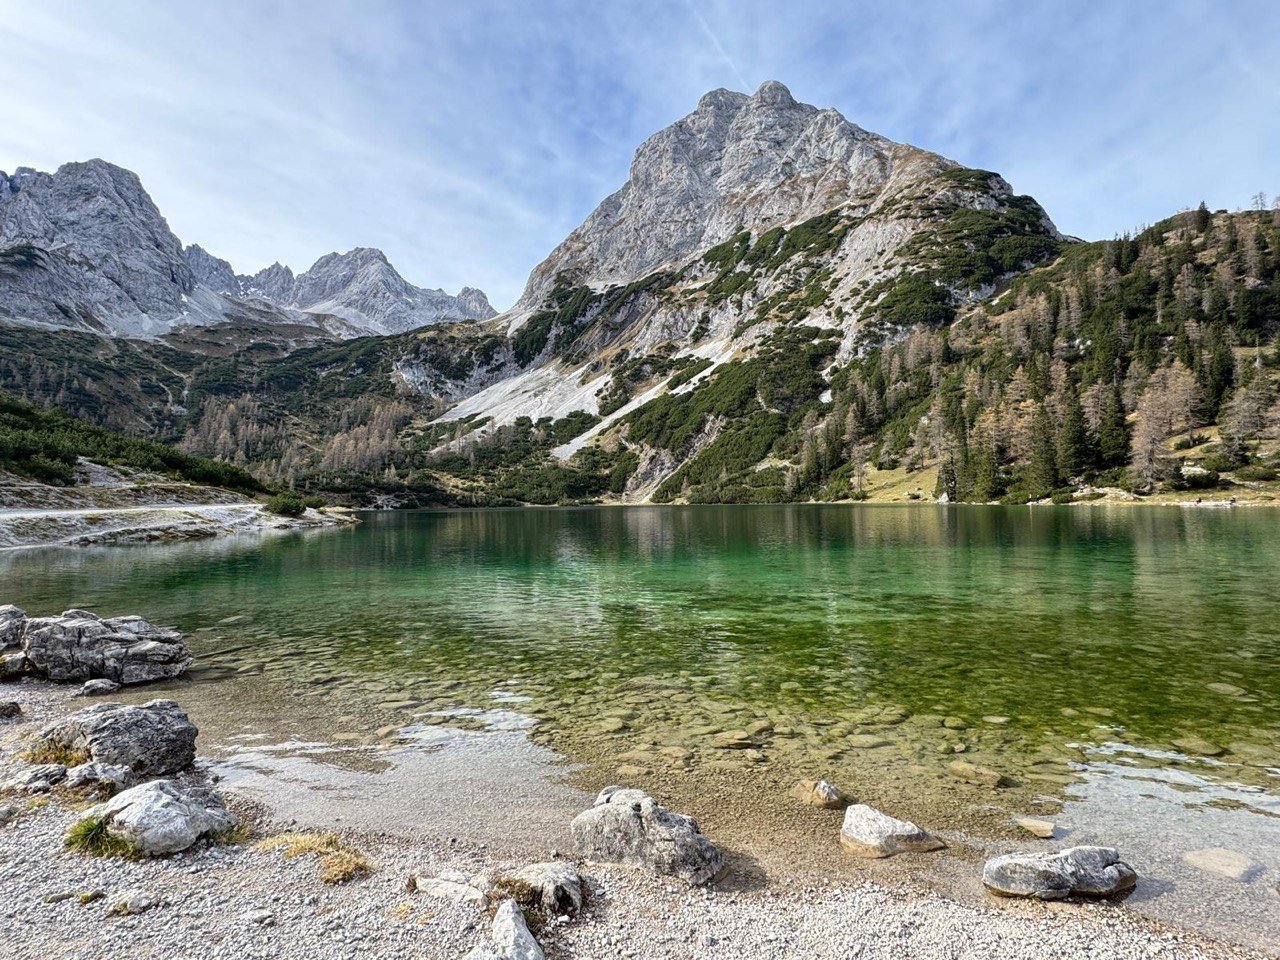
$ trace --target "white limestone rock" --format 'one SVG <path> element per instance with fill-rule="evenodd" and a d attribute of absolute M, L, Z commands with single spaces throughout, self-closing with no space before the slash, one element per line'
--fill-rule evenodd
<path fill-rule="evenodd" d="M 102 821 L 108 834 L 129 844 L 141 854 L 157 856 L 185 850 L 200 839 L 233 827 L 236 823 L 236 817 L 226 810 L 214 794 L 181 787 L 172 780 L 154 780 L 126 790 L 107 801 L 85 810 L 77 822 Z"/>
<path fill-rule="evenodd" d="M 716 878 L 725 868 L 724 854 L 702 834 L 695 819 L 668 810 L 643 791 L 611 786 L 603 789 L 592 807 L 574 818 L 571 828 L 578 850 L 583 856 L 598 860 L 645 867 L 659 874 L 675 876 L 692 885 L 706 884 Z"/>
<path fill-rule="evenodd" d="M 867 858 L 883 858 L 906 852 L 927 852 L 945 848 L 944 842 L 911 822 L 894 818 L 865 804 L 855 804 L 847 807 L 840 833 L 840 844 L 847 852 Z"/>

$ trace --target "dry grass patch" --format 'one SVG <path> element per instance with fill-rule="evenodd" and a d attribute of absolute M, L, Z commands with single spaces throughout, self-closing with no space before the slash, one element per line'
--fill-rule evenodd
<path fill-rule="evenodd" d="M 326 883 L 335 884 L 343 883 L 366 876 L 373 870 L 373 864 L 359 851 L 348 845 L 335 833 L 287 833 L 258 841 L 257 848 L 267 850 L 281 850 L 287 859 L 314 853 L 319 859 L 321 880 Z"/>
<path fill-rule="evenodd" d="M 21 758 L 32 764 L 60 764 L 69 768 L 88 762 L 91 758 L 87 751 L 72 748 L 64 744 L 58 744 L 43 742 L 29 748 L 20 754 Z"/>

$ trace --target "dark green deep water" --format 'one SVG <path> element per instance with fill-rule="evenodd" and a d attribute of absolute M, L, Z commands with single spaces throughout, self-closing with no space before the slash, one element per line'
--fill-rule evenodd
<path fill-rule="evenodd" d="M 571 693 L 573 685 L 640 678 L 681 690 L 690 684 L 719 698 L 840 718 L 870 703 L 892 703 L 915 713 L 1010 717 L 1008 728 L 1034 737 L 1076 737 L 1103 718 L 1136 743 L 1164 744 L 1189 735 L 1271 751 L 1280 743 L 1280 512 L 1142 507 L 1053 508 L 811 506 L 518 510 L 366 514 L 353 530 L 170 546 L 22 551 L 0 556 L 0 602 L 15 602 L 37 615 L 79 605 L 107 614 L 137 613 L 191 632 L 242 615 L 244 626 L 218 628 L 220 639 L 244 636 L 311 669 L 496 682 L 517 675 L 537 689 Z"/>

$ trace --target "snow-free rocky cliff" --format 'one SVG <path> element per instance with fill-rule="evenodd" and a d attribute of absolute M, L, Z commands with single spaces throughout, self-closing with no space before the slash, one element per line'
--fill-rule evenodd
<path fill-rule="evenodd" d="M 101 160 L 65 164 L 52 174 L 21 167 L 9 176 L 0 171 L 0 320 L 48 328 L 80 330 L 116 336 L 155 337 L 184 326 L 208 325 L 234 319 L 251 306 L 254 317 L 273 316 L 281 323 L 317 325 L 338 336 L 395 333 L 438 322 L 488 319 L 495 313 L 482 292 L 466 286 L 456 297 L 439 290 L 418 288 L 404 279 L 378 250 L 366 248 L 326 255 L 298 277 L 278 263 L 251 277 L 236 275 L 229 264 L 196 245 L 183 247 L 134 173 Z"/>
<path fill-rule="evenodd" d="M 866 131 L 837 112 L 797 102 L 783 84 L 770 80 L 751 95 L 719 89 L 704 95 L 693 112 L 650 137 L 636 150 L 627 183 L 603 201 L 532 273 L 518 302 L 492 324 L 512 338 L 517 365 L 505 376 L 467 397 L 445 417 L 489 417 L 501 424 L 522 415 L 560 417 L 578 408 L 609 415 L 594 435 L 666 388 L 628 371 L 620 384 L 621 364 L 662 355 L 659 371 L 684 358 L 707 358 L 716 364 L 751 353 L 762 338 L 781 325 L 801 323 L 840 332 L 840 359 L 847 359 L 866 343 L 895 335 L 878 310 L 898 278 L 918 273 L 929 276 L 957 304 L 987 295 L 998 280 L 1055 251 L 1062 238 L 1034 199 L 1014 196 L 1009 184 L 995 174 L 973 170 L 933 153 Z"/>

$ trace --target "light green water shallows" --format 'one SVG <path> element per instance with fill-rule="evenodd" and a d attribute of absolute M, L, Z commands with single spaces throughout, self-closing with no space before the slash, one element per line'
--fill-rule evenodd
<path fill-rule="evenodd" d="M 80 605 L 105 614 L 137 613 L 190 632 L 206 678 L 211 665 L 259 664 L 268 672 L 371 692 L 384 707 L 408 711 L 455 705 L 497 706 L 489 691 L 517 679 L 522 710 L 554 719 L 571 739 L 575 726 L 640 749 L 687 748 L 725 762 L 762 762 L 757 750 L 714 750 L 717 732 L 750 727 L 751 744 L 799 767 L 872 747 L 879 734 L 907 758 L 942 768 L 962 750 L 968 760 L 1008 766 L 1012 754 L 1053 782 L 1075 755 L 1067 745 L 1115 738 L 1131 744 L 1222 755 L 1237 778 L 1274 787 L 1269 768 L 1280 752 L 1280 511 L 1111 507 L 1072 509 L 788 506 L 474 511 L 369 514 L 351 531 L 158 547 L 27 551 L 0 557 L 1 599 L 42 614 Z"/>

